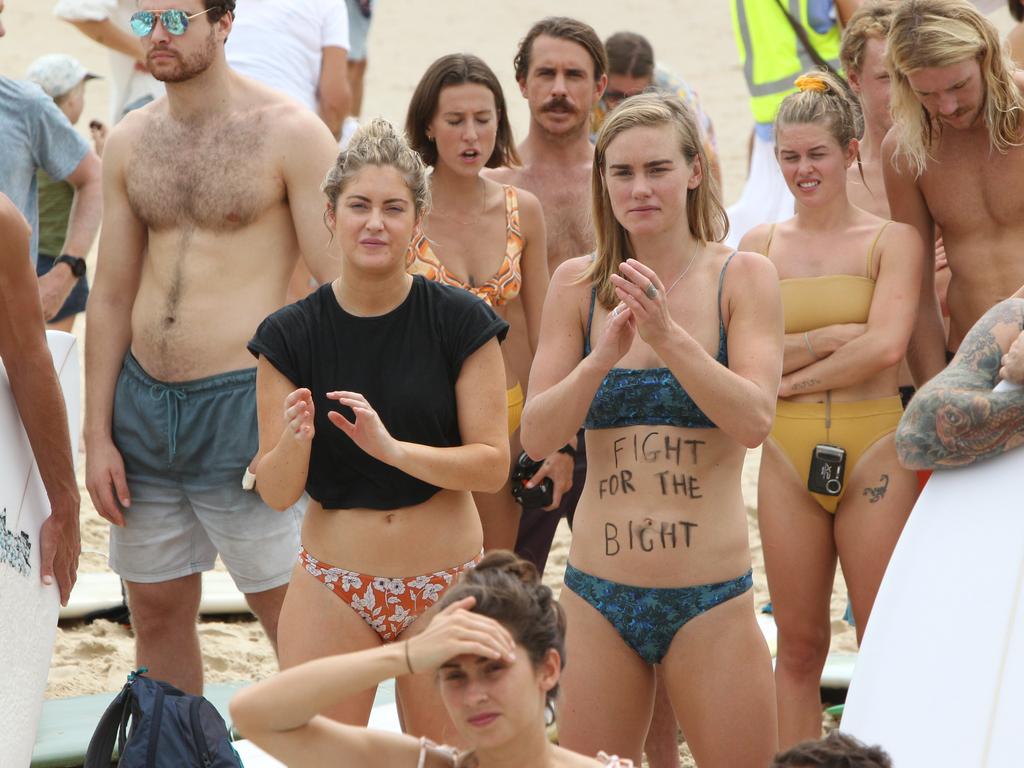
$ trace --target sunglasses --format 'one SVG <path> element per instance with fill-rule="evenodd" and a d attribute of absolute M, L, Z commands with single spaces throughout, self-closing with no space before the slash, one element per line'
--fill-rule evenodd
<path fill-rule="evenodd" d="M 132 14 L 130 18 L 130 26 L 133 33 L 140 38 L 151 34 L 158 16 L 163 27 L 172 35 L 179 36 L 184 34 L 188 28 L 189 20 L 205 14 L 220 7 L 214 6 L 203 11 L 189 15 L 185 11 L 178 9 L 172 9 L 153 11 L 139 11 Z"/>
<path fill-rule="evenodd" d="M 617 104 L 622 101 L 630 97 L 643 93 L 643 90 L 639 91 L 625 92 L 616 90 L 606 89 L 603 96 L 606 102 L 613 104 Z"/>

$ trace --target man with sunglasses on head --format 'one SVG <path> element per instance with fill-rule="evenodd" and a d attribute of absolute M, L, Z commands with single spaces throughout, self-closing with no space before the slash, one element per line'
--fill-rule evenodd
<path fill-rule="evenodd" d="M 703 144 L 711 165 L 711 173 L 721 187 L 722 182 L 720 161 L 718 156 L 713 123 L 703 109 L 697 92 L 662 65 L 656 63 L 652 46 L 644 36 L 633 32 L 618 32 L 606 39 L 604 44 L 608 60 L 608 87 L 591 112 L 591 141 L 596 140 L 597 133 L 608 114 L 627 98 L 651 90 L 668 95 L 673 95 L 693 110 L 702 133 Z"/>
<path fill-rule="evenodd" d="M 234 18 L 234 0 L 173 0 L 140 0 L 130 28 L 140 38 L 150 72 L 166 85 L 166 96 L 130 113 L 111 131 L 103 161 L 105 209 L 97 270 L 87 316 L 86 393 L 87 486 L 96 508 L 111 523 L 110 564 L 125 582 L 136 636 L 137 664 L 189 693 L 200 693 L 204 674 L 195 623 L 201 596 L 200 572 L 211 569 L 218 553 L 274 643 L 280 608 L 299 543 L 300 510 L 275 513 L 253 491 L 248 466 L 257 449 L 255 371 L 245 345 L 260 321 L 284 304 L 287 283 L 300 254 L 313 275 L 323 283 L 336 274 L 326 252 L 319 184 L 338 151 L 332 135 L 319 118 L 282 94 L 235 73 L 225 63 L 224 46 Z"/>

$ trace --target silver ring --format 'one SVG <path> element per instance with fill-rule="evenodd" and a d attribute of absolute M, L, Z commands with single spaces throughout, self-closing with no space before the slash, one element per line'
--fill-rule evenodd
<path fill-rule="evenodd" d="M 645 289 L 644 292 L 647 297 L 652 300 L 657 299 L 658 295 L 658 291 L 652 281 Z"/>

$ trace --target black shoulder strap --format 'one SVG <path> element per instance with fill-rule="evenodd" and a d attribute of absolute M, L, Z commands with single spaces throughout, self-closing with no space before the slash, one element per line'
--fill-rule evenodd
<path fill-rule="evenodd" d="M 129 718 L 131 706 L 131 691 L 130 684 L 124 687 L 107 708 L 103 714 L 91 738 L 87 749 L 83 768 L 110 768 L 115 746 L 119 733 L 123 736 L 126 722 Z"/>
<path fill-rule="evenodd" d="M 842 79 L 838 72 L 821 56 L 811 43 L 802 24 L 790 14 L 783 4 L 782 0 L 775 0 L 780 10 L 784 15 L 804 49 L 817 66 L 822 68 Z"/>

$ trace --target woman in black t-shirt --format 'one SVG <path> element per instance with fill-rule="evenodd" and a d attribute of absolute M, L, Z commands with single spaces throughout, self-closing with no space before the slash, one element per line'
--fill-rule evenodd
<path fill-rule="evenodd" d="M 423 163 L 386 121 L 376 119 L 358 133 L 328 175 L 326 220 L 341 263 L 340 278 L 265 319 L 248 346 L 258 356 L 257 385 L 260 448 L 255 472 L 257 489 L 268 505 L 285 510 L 307 491 L 312 499 L 303 524 L 303 545 L 281 614 L 278 637 L 282 668 L 327 655 L 364 649 L 418 633 L 424 623 L 414 623 L 481 555 L 482 531 L 471 491 L 496 491 L 504 482 L 508 461 L 503 363 L 499 343 L 509 327 L 485 303 L 464 291 L 405 274 L 405 255 L 414 227 L 427 205 L 429 194 Z M 398 681 L 399 701 L 408 731 L 443 741 L 452 737 L 429 676 L 411 676 Z M 373 701 L 373 690 L 345 700 L 328 714 L 346 723 L 366 724 Z"/>

